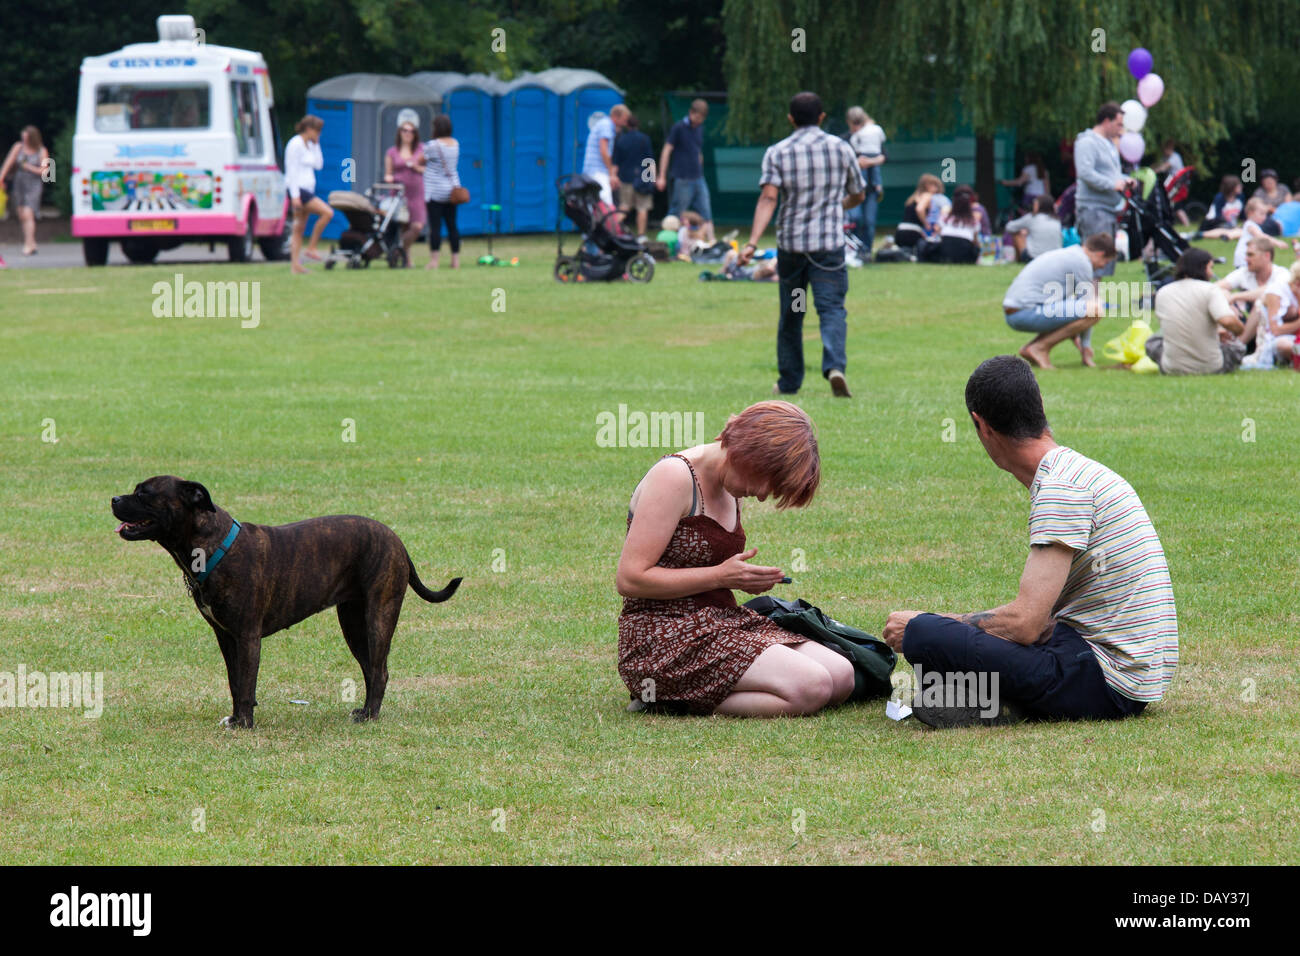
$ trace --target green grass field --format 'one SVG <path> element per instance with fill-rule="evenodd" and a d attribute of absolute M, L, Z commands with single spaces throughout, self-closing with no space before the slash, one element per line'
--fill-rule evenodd
<path fill-rule="evenodd" d="M 596 420 L 603 410 L 702 412 L 711 439 L 729 414 L 768 396 L 775 377 L 775 287 L 697 282 L 698 266 L 662 266 L 653 283 L 561 286 L 550 280 L 554 240 L 500 242 L 497 252 L 522 257 L 518 269 L 332 271 L 294 280 L 285 266 L 183 266 L 184 279 L 260 281 L 260 327 L 225 318 L 155 318 L 152 287 L 177 267 L 7 272 L 0 287 L 0 670 L 104 672 L 106 704 L 99 720 L 69 709 L 0 709 L 0 831 L 10 863 L 606 863 L 667 862 L 1300 863 L 1296 472 L 1300 375 L 1285 371 L 1179 380 L 1081 368 L 1069 344 L 1053 354 L 1061 369 L 1038 374 L 1057 439 L 1115 468 L 1139 490 L 1166 547 L 1178 601 L 1183 659 L 1170 695 L 1134 721 L 931 732 L 885 719 L 883 701 L 793 720 L 680 719 L 629 714 L 616 665 L 615 569 L 631 489 L 665 448 L 599 447 Z M 807 567 L 783 590 L 877 634 L 892 608 L 977 611 L 1011 599 L 1026 555 L 1027 490 L 987 460 L 964 414 L 963 382 L 980 360 L 1021 346 L 998 307 L 1013 269 L 898 265 L 851 274 L 848 378 L 856 397 L 834 401 L 820 376 L 816 318 L 807 323 L 809 378 L 799 400 L 818 425 L 824 472 L 817 500 L 800 512 L 750 502 L 745 525 L 760 562 L 790 567 L 799 548 Z M 330 612 L 265 641 L 255 731 L 219 729 L 231 703 L 217 643 L 160 547 L 118 539 L 108 501 L 159 472 L 200 480 L 237 519 L 272 524 L 335 512 L 373 515 L 399 532 L 429 586 L 465 576 L 454 600 L 434 607 L 409 594 L 394 642 L 382 720 L 354 726 L 344 684 L 361 678 Z M 1115 317 L 1097 327 L 1098 347 L 1128 324 Z"/>

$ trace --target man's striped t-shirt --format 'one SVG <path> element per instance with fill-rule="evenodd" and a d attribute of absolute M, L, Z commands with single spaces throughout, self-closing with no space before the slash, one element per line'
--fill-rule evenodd
<path fill-rule="evenodd" d="M 1029 526 L 1031 545 L 1062 544 L 1075 551 L 1069 574 L 1055 611 L 1056 618 L 1070 625 L 1089 641 L 1108 683 L 1122 695 L 1138 701 L 1158 701 L 1168 689 L 1179 657 L 1176 609 L 1166 560 L 1159 538 L 1135 490 L 1117 473 L 1069 448 L 1060 445 L 1043 456 L 1030 489 L 1031 503 Z"/>

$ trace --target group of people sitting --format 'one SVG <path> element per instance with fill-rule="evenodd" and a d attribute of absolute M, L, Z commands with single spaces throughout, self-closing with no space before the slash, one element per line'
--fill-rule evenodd
<path fill-rule="evenodd" d="M 1300 260 L 1287 269 L 1274 263 L 1274 239 L 1259 235 L 1244 242 L 1243 264 L 1218 281 L 1213 272 L 1214 256 L 1203 248 L 1189 248 L 1176 262 L 1175 280 L 1157 289 L 1153 308 L 1161 330 L 1146 341 L 1146 354 L 1164 373 L 1174 375 L 1228 373 L 1240 368 L 1266 370 L 1287 364 L 1300 368 L 1295 341 L 1300 328 Z M 1049 251 L 1036 257 L 1013 280 L 1002 302 L 1008 326 L 1035 335 L 1018 353 L 1036 367 L 1051 369 L 1050 350 L 1068 339 L 1078 347 L 1084 366 L 1096 366 L 1090 342 L 1092 328 L 1105 316 L 1105 306 L 1095 281 L 1115 259 L 1115 244 L 1108 234 L 1095 234 L 1081 244 Z"/>
<path fill-rule="evenodd" d="M 968 185 L 958 185 L 951 200 L 945 195 L 942 181 L 936 175 L 926 173 L 921 176 L 913 193 L 905 202 L 902 218 L 894 233 L 894 241 L 897 246 L 912 253 L 918 261 L 966 264 L 972 264 L 978 261 L 983 243 L 992 239 L 992 221 L 974 189 Z"/>

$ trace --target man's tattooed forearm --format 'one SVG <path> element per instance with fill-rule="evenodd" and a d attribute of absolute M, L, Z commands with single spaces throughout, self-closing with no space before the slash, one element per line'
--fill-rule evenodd
<path fill-rule="evenodd" d="M 963 615 L 958 618 L 962 622 L 975 627 L 981 630 L 988 631 L 988 628 L 984 625 L 995 616 L 995 611 L 986 611 Z"/>

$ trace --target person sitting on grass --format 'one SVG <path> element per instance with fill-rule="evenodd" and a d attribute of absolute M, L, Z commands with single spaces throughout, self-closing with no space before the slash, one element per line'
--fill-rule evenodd
<path fill-rule="evenodd" d="M 1213 198 L 1209 212 L 1199 231 L 1194 235 L 1194 239 L 1211 238 L 1227 238 L 1227 231 L 1235 227 L 1243 207 L 1243 187 L 1241 181 L 1237 176 L 1229 174 L 1222 178 L 1219 192 Z"/>
<path fill-rule="evenodd" d="M 698 250 L 707 246 L 704 236 L 704 221 L 701 215 L 693 211 L 685 211 L 681 217 L 681 225 L 678 232 L 678 245 L 677 258 L 683 261 L 692 261 L 692 254 Z"/>
<path fill-rule="evenodd" d="M 1007 325 L 1019 331 L 1035 333 L 1035 337 L 1020 350 L 1019 355 L 1040 368 L 1051 369 L 1050 350 L 1061 342 L 1071 338 L 1078 349 L 1084 366 L 1095 367 L 1093 351 L 1082 336 L 1102 318 L 1102 310 L 1095 294 L 1095 275 L 1116 259 L 1114 243 L 1109 234 L 1099 233 L 1088 237 L 1083 243 L 1044 253 L 1025 266 L 1011 284 L 1004 298 L 1003 304 Z"/>
<path fill-rule="evenodd" d="M 920 176 L 915 190 L 905 202 L 901 221 L 896 228 L 893 239 L 896 245 L 902 248 L 910 249 L 930 236 L 931 228 L 929 223 L 930 205 L 934 196 L 943 194 L 943 185 L 937 176 L 927 173 Z"/>
<path fill-rule="evenodd" d="M 1290 364 L 1300 370 L 1300 365 L 1296 361 L 1296 339 L 1300 331 L 1300 260 L 1293 262 L 1289 270 L 1289 283 L 1280 321 L 1275 327 L 1274 343 L 1277 364 L 1285 365 Z"/>
<path fill-rule="evenodd" d="M 1061 224 L 1055 213 L 1055 200 L 1048 194 L 1039 194 L 1033 201 L 1033 209 L 1031 213 L 1009 222 L 1005 230 L 1011 234 L 1019 262 L 1026 263 L 1045 253 L 1062 248 Z"/>
<path fill-rule="evenodd" d="M 1287 270 L 1273 263 L 1273 245 L 1269 238 L 1251 240 L 1247 245 L 1245 266 L 1234 270 L 1218 283 L 1219 288 L 1229 293 L 1228 303 L 1246 311 L 1245 325 L 1238 339 L 1244 344 L 1255 342 L 1255 351 L 1241 362 L 1242 369 L 1272 369 L 1275 357 L 1274 344 L 1275 330 L 1281 319 L 1283 303 L 1287 301 L 1290 275 Z"/>
<path fill-rule="evenodd" d="M 1212 255 L 1204 249 L 1190 248 L 1177 259 L 1175 280 L 1157 290 L 1154 307 L 1161 333 L 1149 336 L 1145 346 L 1148 357 L 1159 366 L 1163 373 L 1173 375 L 1224 374 L 1237 370 L 1246 352 L 1245 345 L 1235 337 L 1243 331 L 1243 323 L 1229 303 L 1226 294 L 1214 282 Z"/>
<path fill-rule="evenodd" d="M 846 700 L 854 688 L 854 671 L 846 657 L 777 626 L 767 618 L 737 604 L 731 589 L 759 595 L 783 580 L 783 569 L 749 564 L 757 549 L 747 549 L 740 508 L 741 497 L 776 498 L 779 509 L 805 506 L 812 500 L 820 480 L 819 452 L 811 420 L 794 404 L 774 400 L 757 403 L 730 419 L 717 440 L 661 458 L 639 483 L 630 500 L 627 535 L 617 568 L 616 587 L 625 600 L 619 620 L 618 671 L 634 698 L 628 709 L 740 716 L 806 715 Z"/>
<path fill-rule="evenodd" d="M 1269 215 L 1269 206 L 1264 200 L 1257 198 L 1249 199 L 1244 208 L 1244 218 L 1241 229 L 1229 231 L 1227 238 L 1232 238 L 1232 232 L 1238 233 L 1238 243 L 1234 252 L 1233 269 L 1243 268 L 1246 264 L 1246 247 L 1250 240 L 1257 239 L 1265 239 L 1278 249 L 1285 249 L 1289 246 L 1282 240 L 1270 237 L 1265 231 L 1264 224 Z"/>
<path fill-rule="evenodd" d="M 983 361 L 967 381 L 964 398 L 978 437 L 991 460 L 1030 489 L 1029 552 L 1015 600 L 1002 606 L 973 614 L 939 614 L 908 610 L 891 612 L 882 635 L 887 644 L 924 672 L 942 675 L 945 688 L 975 675 L 988 675 L 978 685 L 992 691 L 992 707 L 947 699 L 941 705 L 913 704 L 916 718 L 934 727 L 1007 722 L 1021 716 L 1052 719 L 1118 719 L 1137 715 L 1168 692 L 1179 657 L 1176 609 L 1166 558 L 1152 522 L 1134 489 L 1117 472 L 1056 442 L 1046 417 L 1041 392 L 1030 366 L 1015 356 L 1005 355 Z"/>
<path fill-rule="evenodd" d="M 672 214 L 664 217 L 661 223 L 660 230 L 655 237 L 657 242 L 663 243 L 667 246 L 669 257 L 676 258 L 678 246 L 678 234 L 681 227 L 680 219 Z"/>
<path fill-rule="evenodd" d="M 918 248 L 921 261 L 955 264 L 973 264 L 978 261 L 980 250 L 979 238 L 980 218 L 975 208 L 975 191 L 967 186 L 960 186 L 955 191 L 950 208 L 940 223 L 940 237 L 938 243 L 926 243 Z"/>

